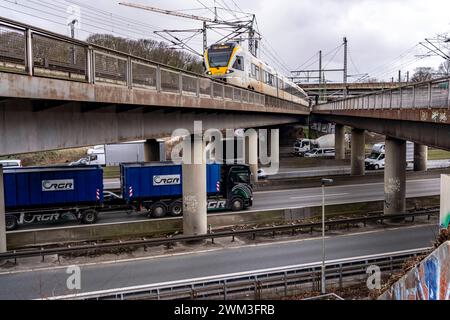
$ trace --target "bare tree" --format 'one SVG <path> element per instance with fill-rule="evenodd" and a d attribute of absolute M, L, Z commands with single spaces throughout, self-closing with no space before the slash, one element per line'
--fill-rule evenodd
<path fill-rule="evenodd" d="M 439 76 L 445 77 L 443 76 L 449 76 L 450 74 L 450 60 L 446 60 L 445 62 L 441 63 L 441 64 L 438 69 Z"/>
<path fill-rule="evenodd" d="M 185 52 L 171 49 L 166 43 L 147 39 L 132 40 L 107 34 L 96 34 L 91 36 L 87 40 L 88 42 L 119 51 L 128 53 L 146 59 L 165 64 L 200 74 L 204 72 L 202 61 L 197 57 Z"/>
<path fill-rule="evenodd" d="M 429 67 L 419 67 L 414 70 L 414 73 L 411 79 L 411 82 L 422 82 L 432 80 L 434 77 L 435 79 L 436 72 L 433 68 Z"/>

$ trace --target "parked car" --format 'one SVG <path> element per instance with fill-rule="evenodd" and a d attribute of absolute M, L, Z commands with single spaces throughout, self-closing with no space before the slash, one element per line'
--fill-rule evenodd
<path fill-rule="evenodd" d="M 316 148 L 312 150 L 307 152 L 306 152 L 304 156 L 307 158 L 330 157 L 328 158 L 335 157 L 335 149 L 333 148 Z"/>

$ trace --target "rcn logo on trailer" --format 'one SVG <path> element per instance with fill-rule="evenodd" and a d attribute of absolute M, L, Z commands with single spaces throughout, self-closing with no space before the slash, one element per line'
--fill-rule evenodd
<path fill-rule="evenodd" d="M 159 175 L 153 177 L 153 186 L 162 186 L 175 185 L 179 185 L 181 182 L 181 176 L 179 175 Z"/>
<path fill-rule="evenodd" d="M 74 190 L 74 180 L 72 179 L 68 179 L 64 180 L 43 180 L 42 183 L 42 191 L 46 192 L 49 191 L 63 191 Z"/>

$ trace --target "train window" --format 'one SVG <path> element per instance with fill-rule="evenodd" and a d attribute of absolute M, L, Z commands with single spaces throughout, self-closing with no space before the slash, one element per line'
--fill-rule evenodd
<path fill-rule="evenodd" d="M 244 61 L 242 56 L 238 56 L 237 55 L 236 60 L 233 66 L 233 69 L 244 71 L 245 70 L 244 67 Z"/>
<path fill-rule="evenodd" d="M 285 89 L 284 88 L 284 83 L 282 79 L 278 78 L 277 77 L 278 83 L 278 88 L 281 90 Z"/>
<path fill-rule="evenodd" d="M 211 48 L 208 52 L 208 54 L 209 66 L 212 68 L 216 67 L 217 68 L 224 67 L 228 66 L 228 64 L 230 60 L 233 48 L 229 47 L 224 48 L 216 49 Z"/>
<path fill-rule="evenodd" d="M 269 85 L 272 86 L 274 86 L 274 80 L 273 82 L 274 77 L 273 75 L 265 71 L 263 71 L 264 73 L 264 82 Z"/>
<path fill-rule="evenodd" d="M 252 64 L 251 65 L 251 76 L 252 78 L 256 78 L 256 65 Z"/>
<path fill-rule="evenodd" d="M 274 76 L 273 75 L 269 73 L 268 76 L 268 84 L 271 86 L 275 86 L 274 80 Z"/>

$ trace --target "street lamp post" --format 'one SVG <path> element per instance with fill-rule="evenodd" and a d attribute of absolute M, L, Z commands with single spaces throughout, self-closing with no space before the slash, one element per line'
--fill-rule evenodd
<path fill-rule="evenodd" d="M 326 294 L 326 284 L 325 265 L 325 258 L 326 260 L 325 251 L 325 186 L 327 185 L 331 185 L 334 181 L 331 179 L 323 179 L 321 180 L 322 188 L 322 258 L 321 279 L 321 292 L 322 294 Z"/>

